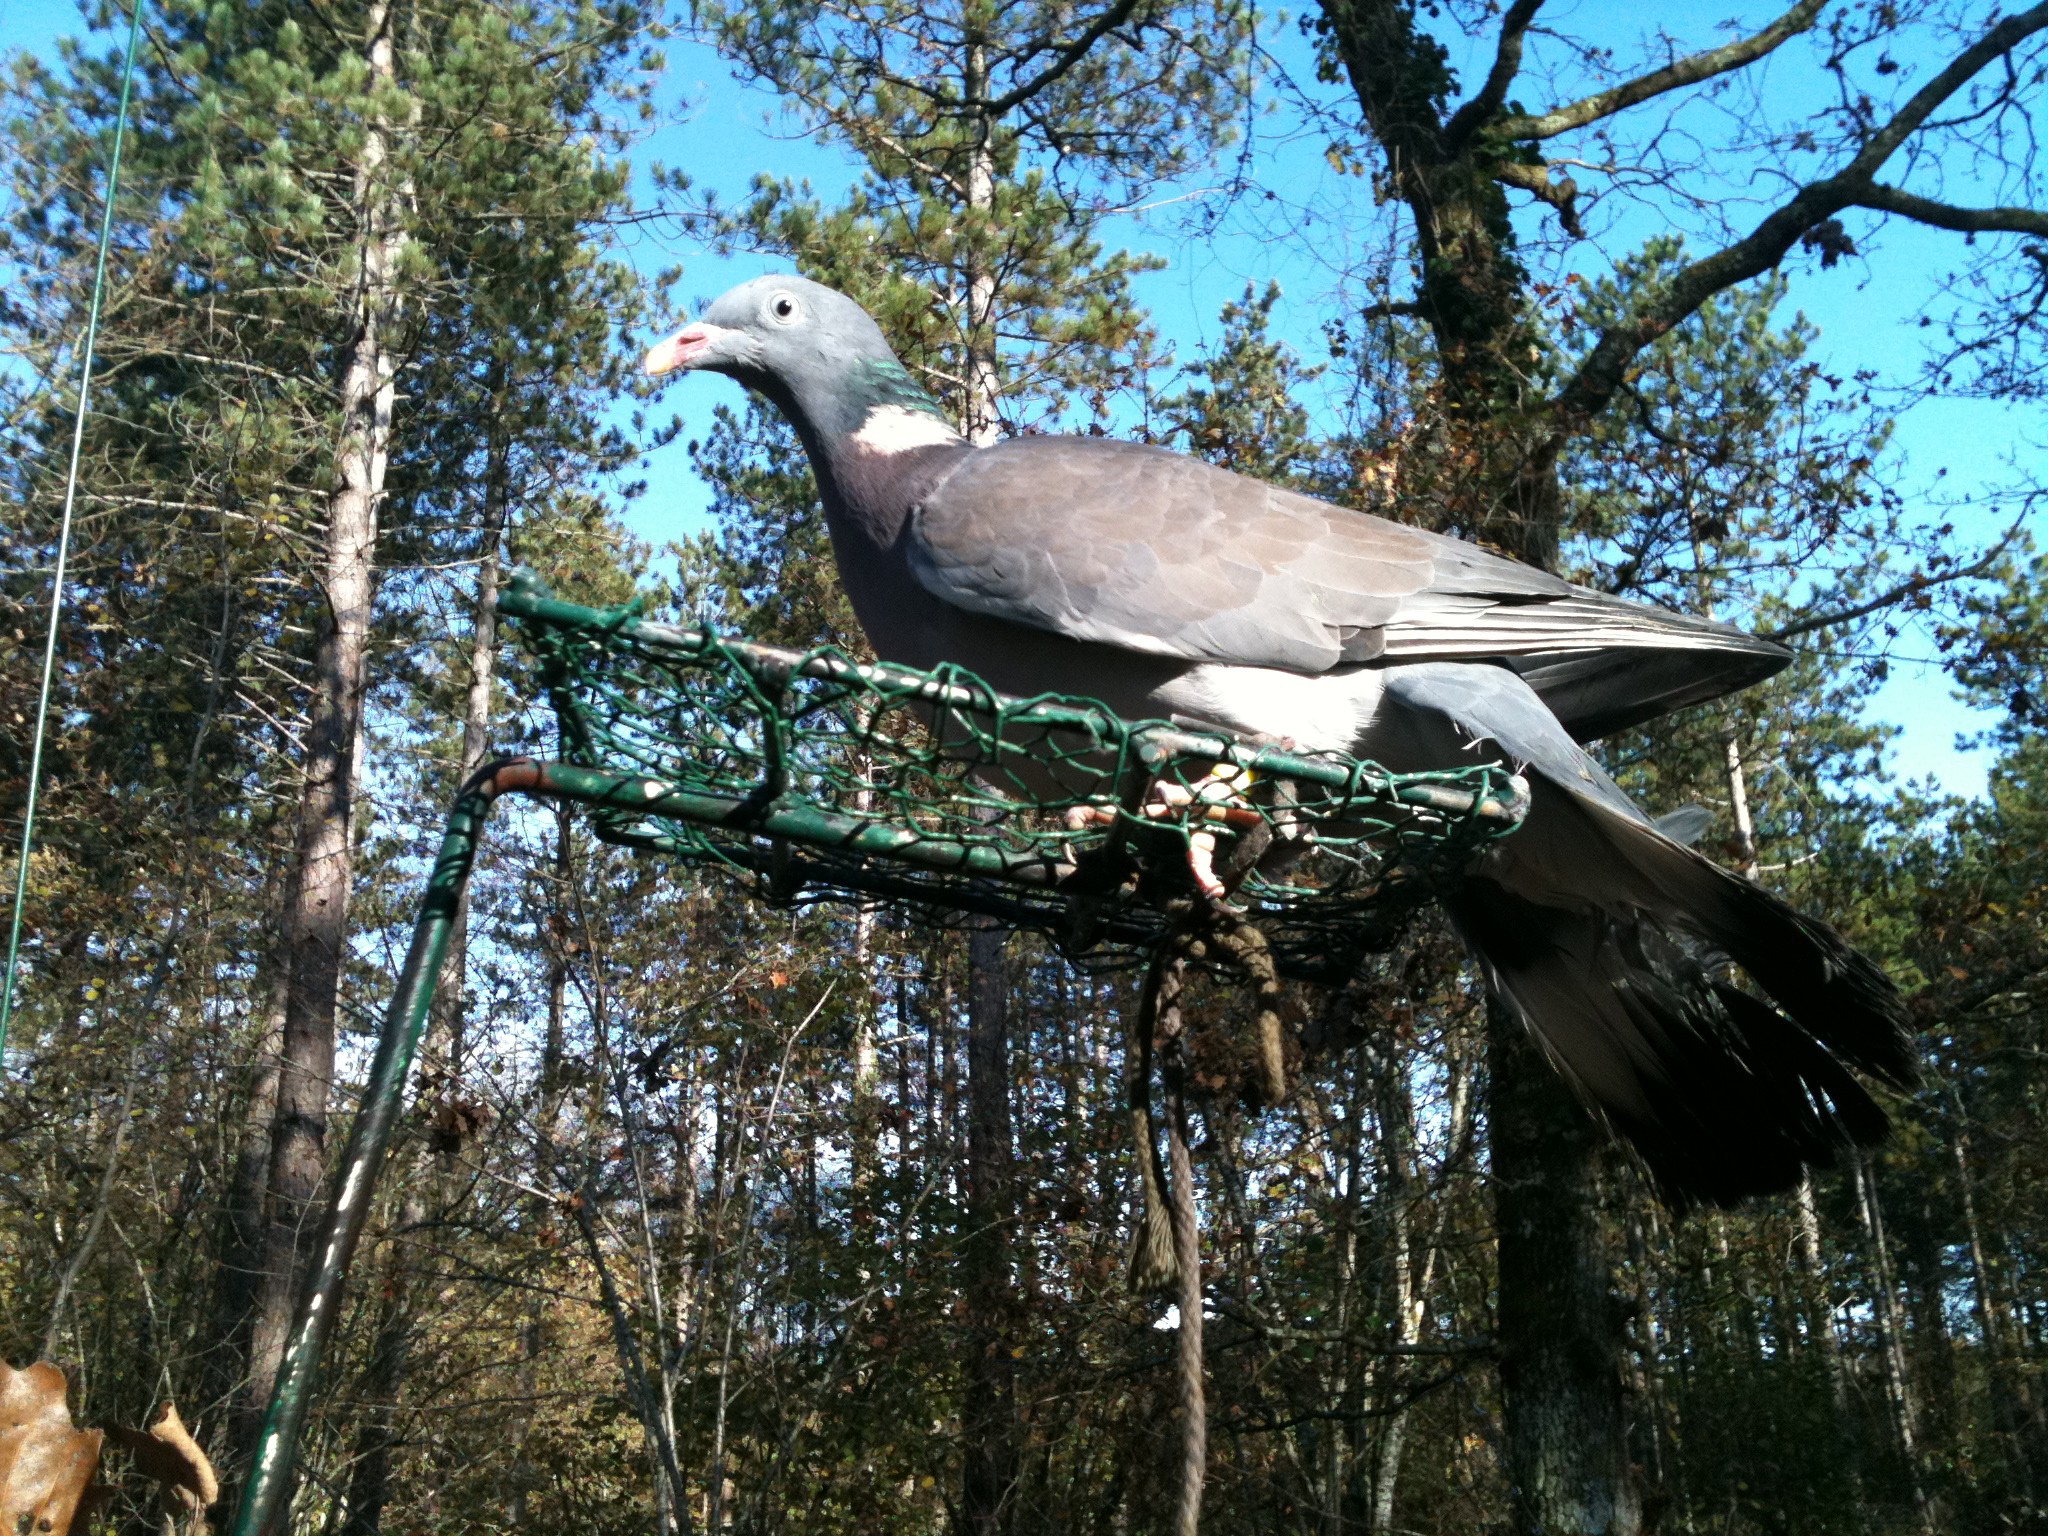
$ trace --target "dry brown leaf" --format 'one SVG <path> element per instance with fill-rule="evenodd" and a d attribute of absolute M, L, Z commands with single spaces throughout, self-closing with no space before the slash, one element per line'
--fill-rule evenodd
<path fill-rule="evenodd" d="M 440 1153 L 453 1153 L 484 1130 L 491 1122 L 493 1115 L 489 1106 L 479 1101 L 453 1097 L 441 1099 L 434 1110 L 429 1137 L 430 1149 Z"/>
<path fill-rule="evenodd" d="M 73 1426 L 66 1403 L 67 1385 L 63 1371 L 45 1361 L 18 1371 L 0 1363 L 0 1532 L 25 1536 L 67 1536 L 97 1468 L 103 1437 L 100 1431 L 80 1431 Z"/>
<path fill-rule="evenodd" d="M 147 1431 L 114 1425 L 108 1432 L 116 1444 L 130 1452 L 137 1470 L 159 1483 L 166 1507 L 189 1514 L 204 1510 L 219 1499 L 219 1484 L 209 1460 L 191 1435 L 172 1403 L 166 1402 Z"/>

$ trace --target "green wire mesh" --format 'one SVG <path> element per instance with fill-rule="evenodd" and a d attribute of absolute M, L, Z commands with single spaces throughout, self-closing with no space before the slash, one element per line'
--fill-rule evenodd
<path fill-rule="evenodd" d="M 1303 980 L 1340 981 L 1366 952 L 1385 947 L 1438 872 L 1519 825 L 1528 796 L 1521 780 L 1496 764 L 1404 775 L 1340 754 L 1301 754 L 1181 722 L 1126 721 L 1086 698 L 1001 696 L 963 669 L 862 664 L 831 648 L 798 652 L 641 619 L 636 606 L 602 611 L 556 601 L 519 576 L 499 600 L 539 664 L 559 720 L 564 763 L 549 767 L 555 789 L 594 805 L 602 839 L 749 876 L 763 894 L 784 902 L 887 899 L 941 922 L 976 913 L 1047 933 L 1073 957 L 1153 947 L 1202 903 L 1200 881 L 1211 877 L 1264 933 L 1280 972 Z"/>

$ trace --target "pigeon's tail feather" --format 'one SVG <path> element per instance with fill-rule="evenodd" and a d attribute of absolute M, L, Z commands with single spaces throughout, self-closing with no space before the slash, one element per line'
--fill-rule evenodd
<path fill-rule="evenodd" d="M 1447 899 L 1453 920 L 1479 960 L 1494 994 L 1531 1029 L 1578 1093 L 1634 1145 L 1664 1190 L 1676 1201 L 1724 1204 L 1795 1185 L 1806 1165 L 1829 1162 L 1839 1148 L 1882 1140 L 1887 1117 L 1849 1068 L 1904 1087 L 1915 1075 L 1902 1001 L 1883 972 L 1822 924 L 1656 833 L 1565 790 L 1541 782 L 1529 821 Z M 1715 974 L 1724 956 L 1738 962 L 1779 1008 Z M 1547 876 L 1570 869 L 1576 890 L 1563 891 Z"/>
<path fill-rule="evenodd" d="M 1804 914 L 1764 888 L 1659 835 L 1655 829 L 1618 818 L 1573 797 L 1585 818 L 1642 880 L 1647 893 L 1663 898 L 1645 903 L 1654 918 L 1702 943 L 1711 957 L 1732 959 L 1810 1035 L 1842 1061 L 1897 1088 L 1911 1088 L 1918 1073 L 1903 997 L 1880 966 L 1844 941 L 1828 924 Z"/>
<path fill-rule="evenodd" d="M 1722 890 L 1721 921 L 1702 936 L 1716 943 L 1806 1030 L 1844 1062 L 1899 1089 L 1911 1089 L 1919 1075 L 1902 999 L 1895 985 L 1872 959 L 1851 947 L 1827 924 L 1800 912 L 1762 888 L 1700 859 Z"/>
<path fill-rule="evenodd" d="M 1830 1162 L 1839 1146 L 1879 1141 L 1887 1129 L 1884 1113 L 1828 1049 L 1760 1000 L 1708 975 L 1695 959 L 1653 925 L 1598 912 L 1576 912 L 1540 906 L 1476 879 L 1450 901 L 1454 922 L 1479 959 L 1495 995 L 1533 1031 L 1576 1091 L 1630 1142 L 1668 1196 L 1678 1203 L 1727 1204 L 1794 1185 L 1806 1165 Z"/>
<path fill-rule="evenodd" d="M 1576 740 L 1591 741 L 1683 708 L 1750 687 L 1782 670 L 1791 656 L 1782 646 L 1699 620 L 1705 632 L 1696 646 L 1674 645 L 1666 649 L 1608 648 L 1545 652 L 1504 658 L 1506 665 L 1523 677 Z"/>

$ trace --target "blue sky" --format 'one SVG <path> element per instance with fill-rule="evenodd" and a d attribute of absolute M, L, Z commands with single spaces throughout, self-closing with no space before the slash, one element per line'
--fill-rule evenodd
<path fill-rule="evenodd" d="M 1328 137 L 1280 109 L 1251 119 L 1254 179 L 1276 196 L 1223 204 L 1213 174 L 1160 190 L 1151 209 L 1114 220 L 1109 241 L 1166 258 L 1166 269 L 1140 278 L 1136 288 L 1163 337 L 1189 358 L 1218 331 L 1217 311 L 1250 283 L 1277 278 L 1286 291 L 1277 326 L 1311 360 L 1320 349 L 1319 323 L 1334 308 L 1345 270 L 1384 253 L 1366 182 L 1333 176 L 1323 156 Z M 810 178 L 826 196 L 848 185 L 853 171 L 844 156 L 806 140 L 763 92 L 737 87 L 709 49 L 676 42 L 659 90 L 661 124 L 635 149 L 636 162 L 681 168 L 731 203 L 759 171 Z M 1787 303 L 1820 327 L 1819 356 L 1832 372 L 1906 377 L 1920 357 L 1916 317 L 1937 276 L 1958 255 L 1955 236 L 1893 225 L 1867 253 L 1828 270 L 1799 268 Z M 1900 480 L 1910 500 L 1975 496 L 2013 478 L 2012 464 L 2039 465 L 2043 431 L 2038 415 L 1991 402 L 1944 400 L 1919 404 L 1901 417 L 1895 442 Z M 1923 640 L 1907 638 L 1876 713 L 1903 728 L 1892 762 L 1902 777 L 1934 776 L 1950 791 L 1975 794 L 1983 785 L 1985 757 L 1956 749 L 1955 737 L 1981 724 L 1954 701 Z M 623 240 L 625 253 L 646 271 L 683 267 L 677 299 L 684 308 L 774 264 L 755 259 L 722 260 L 686 245 L 657 225 L 642 225 Z M 1689 6 L 1640 7 L 1607 0 L 1566 1 L 1544 14 L 1615 47 L 1622 58 L 1641 56 L 1643 18 L 1660 19 L 1693 46 L 1712 41 Z M 648 466 L 653 490 L 633 511 L 637 532 L 660 541 L 698 523 L 705 500 L 678 445 Z M 1669 203 L 1606 204 L 1594 217 L 1593 239 L 1567 252 L 1571 266 L 1590 275 L 1605 270 L 1606 253 L 1625 254 L 1673 216 Z M 72 0 L 0 0 L 0 46 L 49 55 L 58 36 L 80 30 Z M 1770 61 L 1760 79 L 1765 97 L 1797 111 L 1824 87 L 1796 42 Z M 667 392 L 662 401 L 693 427 L 737 391 L 722 381 L 695 379 Z M 1704 143 L 1719 130 L 1714 109 L 1703 104 L 1673 117 L 1666 131 Z M 1748 202 L 1771 197 L 1773 185 L 1731 180 L 1717 198 L 1738 225 Z M 1292 27 L 1276 32 L 1275 51 L 1292 66 L 1304 63 L 1307 52 Z M 1223 214 L 1212 237 L 1193 234 L 1188 216 L 1196 208 Z M 1986 533 L 1990 515 L 1968 512 L 1957 524 L 1965 535 Z M 1704 246 L 1710 231 L 1688 231 Z"/>

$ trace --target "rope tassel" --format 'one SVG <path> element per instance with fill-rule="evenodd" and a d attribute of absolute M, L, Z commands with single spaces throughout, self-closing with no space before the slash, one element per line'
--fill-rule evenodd
<path fill-rule="evenodd" d="M 1151 1116 L 1151 1095 L 1155 1050 L 1162 1020 L 1166 1020 L 1169 1039 L 1180 1032 L 1178 1001 L 1186 962 L 1179 953 L 1162 951 L 1151 964 L 1126 1049 L 1126 1091 L 1137 1177 L 1133 1242 L 1127 1281 L 1133 1294 L 1177 1294 L 1179 1269 L 1166 1172 L 1159 1155 Z"/>
<path fill-rule="evenodd" d="M 1185 932 L 1154 956 L 1127 1041 L 1125 1085 L 1137 1179 L 1133 1241 L 1127 1280 L 1133 1294 L 1175 1293 L 1178 1280 L 1171 1177 L 1159 1154 L 1152 1114 L 1152 1084 L 1157 1050 L 1178 1038 L 1183 1028 L 1179 1005 L 1188 961 L 1215 955 L 1233 964 L 1252 985 L 1255 1005 L 1260 1102 L 1272 1107 L 1288 1097 L 1283 1024 L 1279 1010 L 1281 983 L 1263 933 L 1253 924 L 1225 911 L 1211 910 L 1211 930 L 1204 938 Z"/>
<path fill-rule="evenodd" d="M 1151 1128 L 1149 1111 L 1134 1105 L 1130 1114 L 1138 1172 L 1135 1230 L 1128 1270 L 1128 1286 L 1134 1294 L 1177 1294 L 1179 1274 L 1175 1237 L 1170 1216 L 1170 1200 Z"/>
<path fill-rule="evenodd" d="M 1234 916 L 1219 923 L 1212 941 L 1254 986 L 1257 1044 L 1261 1073 L 1260 1091 L 1262 1103 L 1269 1108 L 1284 1103 L 1290 1093 L 1286 1069 L 1284 1028 L 1279 1009 L 1282 987 L 1266 938 L 1256 925 Z"/>

